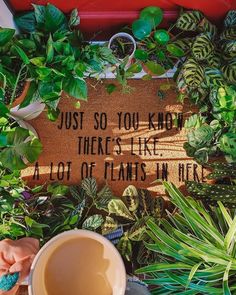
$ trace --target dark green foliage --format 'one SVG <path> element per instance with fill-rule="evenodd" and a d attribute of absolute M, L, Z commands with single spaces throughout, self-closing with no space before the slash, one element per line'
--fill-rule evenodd
<path fill-rule="evenodd" d="M 202 183 L 198 183 L 193 181 L 187 181 L 186 184 L 188 190 L 192 197 L 199 199 L 208 204 L 216 205 L 219 200 L 227 207 L 231 208 L 235 208 L 236 206 L 236 164 L 234 163 L 229 164 L 225 163 L 215 163 L 209 166 L 215 170 L 210 174 L 206 177 L 211 180 L 215 180 L 215 184 Z"/>
<path fill-rule="evenodd" d="M 211 24 L 201 13 L 195 11 L 182 14 L 177 21 L 176 26 L 183 31 L 191 31 L 193 41 L 186 42 L 186 38 L 180 39 L 176 41 L 181 46 L 185 48 L 186 56 L 185 60 L 180 59 L 178 66 L 177 86 L 180 92 L 179 98 L 182 102 L 186 97 L 199 108 L 198 116 L 199 120 L 195 120 L 195 124 L 185 124 L 189 130 L 188 137 L 188 144 L 185 144 L 185 148 L 188 155 L 195 158 L 201 164 L 208 162 L 209 158 L 215 156 L 224 155 L 227 161 L 231 162 L 236 160 L 235 130 L 236 112 L 236 92 L 235 39 L 236 32 L 235 17 L 235 11 L 229 12 L 224 22 L 225 26 L 221 26 L 221 30 L 217 31 L 215 25 Z"/>

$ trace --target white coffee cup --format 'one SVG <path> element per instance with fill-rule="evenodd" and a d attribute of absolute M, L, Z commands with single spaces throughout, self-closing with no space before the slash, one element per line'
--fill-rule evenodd
<path fill-rule="evenodd" d="M 93 253 L 88 248 L 83 256 L 84 262 L 88 261 L 88 265 L 93 265 L 92 271 L 97 268 L 99 276 L 105 278 L 107 286 L 108 283 L 110 290 L 109 294 L 116 295 L 124 295 L 126 287 L 126 273 L 123 261 L 119 253 L 112 243 L 101 235 L 98 234 L 91 231 L 83 230 L 70 230 L 56 236 L 43 246 L 36 256 L 31 267 L 31 272 L 29 280 L 29 288 L 28 286 L 29 295 L 49 295 L 47 284 L 47 269 L 49 262 L 56 257 L 62 257 L 60 256 L 55 256 L 56 251 L 61 251 L 65 250 L 68 244 L 72 241 L 74 249 L 77 249 L 76 242 L 78 245 L 78 250 L 81 245 L 81 241 L 84 242 L 89 241 L 99 246 L 99 251 L 95 251 L 100 254 L 94 260 Z M 67 255 L 68 252 L 57 252 L 63 254 L 64 263 L 56 269 L 55 273 L 62 275 L 62 278 L 68 279 L 68 272 L 65 274 L 65 265 L 76 264 L 71 257 L 71 252 Z M 97 260 L 103 260 L 107 266 L 105 269 L 99 269 Z M 81 291 L 77 290 L 73 290 L 73 295 L 87 295 L 87 290 Z M 86 277 L 91 278 L 90 284 L 96 284 L 96 280 L 93 280 L 90 271 L 87 271 Z M 76 280 L 78 278 L 74 272 L 73 277 L 76 287 Z M 77 259 L 81 259 L 77 252 L 72 255 L 76 258 L 76 254 L 78 255 Z M 54 272 L 49 273 L 50 276 L 54 276 Z M 72 294 L 67 292 L 63 295 L 70 295 Z M 62 280 L 58 280 L 60 285 L 61 281 Z M 56 277 L 57 280 L 60 277 Z"/>

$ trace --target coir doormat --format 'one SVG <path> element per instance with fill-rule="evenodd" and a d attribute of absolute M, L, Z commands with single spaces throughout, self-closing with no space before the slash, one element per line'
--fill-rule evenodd
<path fill-rule="evenodd" d="M 48 181 L 58 181 L 68 184 L 76 184 L 84 177 L 95 177 L 101 183 L 107 182 L 116 194 L 120 195 L 125 187 L 130 184 L 162 194 L 161 187 L 154 181 L 158 179 L 171 181 L 179 187 L 183 185 L 185 180 L 204 181 L 206 173 L 205 169 L 197 164 L 186 155 L 183 145 L 186 140 L 186 131 L 184 127 L 184 122 L 194 110 L 190 104 L 182 104 L 177 102 L 176 93 L 173 88 L 160 93 L 160 86 L 167 83 L 167 79 L 149 80 L 132 80 L 128 82 L 133 89 L 128 95 L 118 91 L 108 94 L 104 85 L 114 82 L 105 79 L 102 84 L 92 80 L 89 81 L 89 95 L 88 102 L 82 102 L 79 110 L 75 106 L 75 100 L 65 95 L 60 104 L 61 113 L 57 121 L 53 123 L 48 120 L 44 112 L 30 123 L 36 130 L 43 144 L 43 152 L 38 161 L 32 166 L 23 171 L 23 176 L 27 178 L 29 184 L 41 184 Z"/>

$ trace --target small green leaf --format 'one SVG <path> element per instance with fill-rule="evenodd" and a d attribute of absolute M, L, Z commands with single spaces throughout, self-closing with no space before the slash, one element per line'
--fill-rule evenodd
<path fill-rule="evenodd" d="M 148 58 L 148 53 L 144 50 L 140 49 L 136 49 L 135 54 L 134 52 L 134 57 L 139 60 L 144 61 L 146 61 Z"/>
<path fill-rule="evenodd" d="M 151 32 L 152 28 L 151 23 L 143 19 L 139 19 L 139 20 L 134 21 L 132 25 L 132 30 L 134 35 L 137 39 L 142 40 L 149 36 Z"/>
<path fill-rule="evenodd" d="M 161 65 L 153 61 L 147 61 L 149 62 L 145 62 L 147 63 L 145 64 L 150 71 L 154 74 L 158 76 L 159 76 L 163 75 L 166 71 Z"/>
<path fill-rule="evenodd" d="M 162 10 L 158 7 L 154 6 L 150 6 L 143 9 L 140 14 L 140 19 L 142 19 L 149 22 L 153 28 L 157 26 L 161 23 L 163 18 L 163 14 Z"/>
<path fill-rule="evenodd" d="M 111 84 L 106 85 L 106 89 L 108 93 L 109 94 L 113 93 L 117 88 L 117 86 L 116 85 L 111 83 Z"/>
<path fill-rule="evenodd" d="M 83 229 L 91 230 L 95 230 L 101 226 L 104 221 L 102 216 L 97 214 L 95 215 L 93 215 L 87 218 L 84 222 L 82 226 Z"/>
<path fill-rule="evenodd" d="M 69 27 L 78 26 L 80 23 L 80 18 L 78 14 L 78 10 L 77 9 L 73 9 L 70 15 L 69 24 L 68 22 Z"/>
<path fill-rule="evenodd" d="M 167 31 L 163 29 L 159 30 L 157 30 L 154 34 L 154 38 L 160 45 L 164 45 L 168 43 L 170 39 L 170 37 Z"/>
<path fill-rule="evenodd" d="M 167 47 L 167 51 L 173 55 L 174 56 L 179 57 L 183 57 L 185 53 L 184 52 L 183 50 L 176 45 L 174 44 L 168 44 Z"/>
<path fill-rule="evenodd" d="M 55 122 L 57 120 L 60 113 L 60 110 L 57 108 L 56 110 L 52 108 L 48 107 L 47 114 L 48 119 L 53 122 Z"/>
<path fill-rule="evenodd" d="M 12 47 L 12 50 L 16 52 L 20 57 L 24 63 L 25 64 L 29 64 L 30 62 L 29 58 L 28 57 L 24 51 L 19 46 L 15 45 Z"/>

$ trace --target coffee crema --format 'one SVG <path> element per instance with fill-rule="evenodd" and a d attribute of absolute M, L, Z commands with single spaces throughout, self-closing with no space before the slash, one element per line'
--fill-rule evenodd
<path fill-rule="evenodd" d="M 99 242 L 90 238 L 75 238 L 57 247 L 51 255 L 45 267 L 44 279 L 47 295 L 113 295 L 112 288 L 108 279 L 107 274 L 109 268 L 110 262 L 109 260 L 104 258 L 104 246 Z"/>

